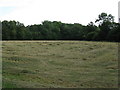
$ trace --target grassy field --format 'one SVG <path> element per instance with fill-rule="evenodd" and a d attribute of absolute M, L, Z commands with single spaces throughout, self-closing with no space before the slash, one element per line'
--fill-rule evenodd
<path fill-rule="evenodd" d="M 3 41 L 2 47 L 3 59 L 3 88 L 45 88 L 43 87 L 52 88 L 117 88 L 118 80 L 118 66 L 117 53 L 118 49 L 117 47 L 117 43 L 104 42 L 78 41 L 23 41 L 25 42 L 19 41 Z"/>

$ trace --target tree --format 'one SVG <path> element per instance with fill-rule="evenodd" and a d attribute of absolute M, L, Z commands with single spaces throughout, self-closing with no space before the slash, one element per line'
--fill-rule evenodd
<path fill-rule="evenodd" d="M 2 34 L 2 39 L 5 40 L 96 40 L 100 41 L 104 40 L 109 41 L 117 41 L 117 43 L 120 39 L 120 24 L 114 22 L 114 18 L 111 14 L 101 13 L 98 17 L 95 22 L 97 23 L 98 21 L 99 25 L 97 26 L 92 22 L 91 22 L 86 26 L 78 23 L 70 24 L 60 22 L 56 21 L 47 21 L 47 20 L 42 22 L 42 24 L 37 24 L 32 25 L 24 26 L 24 24 L 17 21 L 2 21 L 2 27 L 3 25 Z"/>
<path fill-rule="evenodd" d="M 94 35 L 96 32 L 98 28 L 96 25 L 95 26 L 93 22 L 91 22 L 89 23 L 88 24 L 86 27 L 84 34 L 85 39 L 88 40 L 93 40 Z"/>
<path fill-rule="evenodd" d="M 99 22 L 99 25 L 103 24 L 105 22 L 114 22 L 114 16 L 110 15 L 112 14 L 107 15 L 107 13 L 103 13 L 105 12 L 101 13 L 98 17 L 98 20 L 97 18 L 95 22 Z"/>
<path fill-rule="evenodd" d="M 108 32 L 112 29 L 113 21 L 114 23 L 114 18 L 111 14 L 107 15 L 106 13 L 101 13 L 98 17 L 98 19 L 94 22 L 99 22 L 99 25 L 100 31 L 98 35 L 98 36 L 100 39 L 101 40 L 106 40 L 107 38 L 107 36 Z"/>
<path fill-rule="evenodd" d="M 113 27 L 114 26 L 111 30 L 111 32 L 110 30 L 107 36 L 107 40 L 111 41 L 115 41 L 119 42 L 120 40 L 120 24 L 118 23 L 113 23 Z"/>

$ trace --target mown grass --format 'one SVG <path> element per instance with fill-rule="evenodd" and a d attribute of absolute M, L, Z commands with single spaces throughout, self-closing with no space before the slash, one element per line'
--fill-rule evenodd
<path fill-rule="evenodd" d="M 2 46 L 3 50 L 3 88 L 42 88 L 46 87 L 49 88 L 67 88 L 65 87 L 72 88 L 117 88 L 118 82 L 118 70 L 117 49 L 117 45 L 116 43 L 106 42 L 97 42 L 77 41 L 27 41 L 21 42 L 15 41 L 4 41 Z"/>

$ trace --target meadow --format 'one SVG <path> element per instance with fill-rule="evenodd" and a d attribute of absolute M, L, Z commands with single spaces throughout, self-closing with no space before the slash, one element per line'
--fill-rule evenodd
<path fill-rule="evenodd" d="M 111 42 L 103 42 L 83 41 L 3 41 L 2 44 L 2 64 L 3 70 L 2 68 L 3 78 L 3 88 L 117 88 L 118 86 L 118 47 L 117 43 Z"/>

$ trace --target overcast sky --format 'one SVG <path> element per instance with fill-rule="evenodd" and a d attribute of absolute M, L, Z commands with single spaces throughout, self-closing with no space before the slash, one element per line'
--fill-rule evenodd
<path fill-rule="evenodd" d="M 26 25 L 36 24 L 40 24 L 41 22 L 45 20 L 56 21 L 60 21 L 66 23 L 79 23 L 85 25 L 86 25 L 91 21 L 95 22 L 95 19 L 97 19 L 99 14 L 103 12 L 105 12 L 114 16 L 115 16 L 115 21 L 118 22 L 118 1 L 120 0 L 0 0 L 0 20 L 15 20 L 25 24 Z"/>

